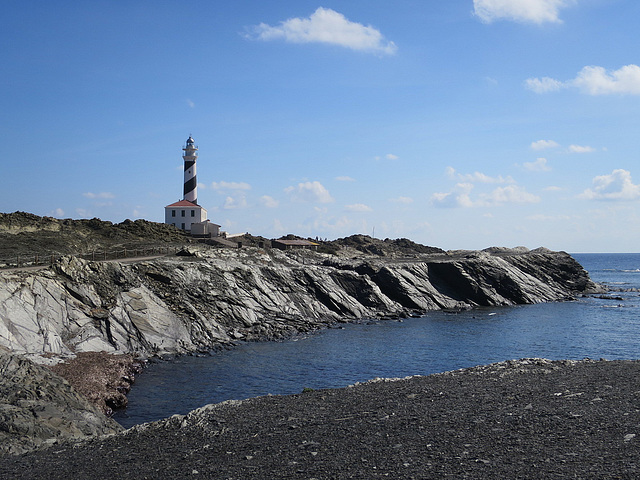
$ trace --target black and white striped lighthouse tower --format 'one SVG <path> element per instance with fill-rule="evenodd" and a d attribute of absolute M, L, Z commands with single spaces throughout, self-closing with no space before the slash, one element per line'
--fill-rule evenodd
<path fill-rule="evenodd" d="M 193 137 L 189 136 L 183 149 L 184 153 L 183 157 L 184 161 L 184 195 L 183 199 L 193 203 L 197 205 L 197 190 L 196 167 L 196 162 L 198 154 L 197 152 L 198 148 L 194 144 Z"/>

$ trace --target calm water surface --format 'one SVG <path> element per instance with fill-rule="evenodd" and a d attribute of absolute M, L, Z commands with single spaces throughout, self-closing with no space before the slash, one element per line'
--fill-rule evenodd
<path fill-rule="evenodd" d="M 261 395 L 299 393 L 304 388 L 323 388 L 340 387 L 378 377 L 400 377 L 418 374 L 428 374 L 521 357 L 543 357 L 553 359 L 581 359 L 585 357 L 615 359 L 640 358 L 640 295 L 636 292 L 615 292 L 622 300 L 606 300 L 589 297 L 570 302 L 481 309 L 455 314 L 433 312 L 421 318 L 379 322 L 366 325 L 349 324 L 340 329 L 332 329 L 282 342 L 251 343 L 208 357 L 182 357 L 170 362 L 153 363 L 138 377 L 129 397 L 129 408 L 113 417 L 125 427 L 190 411 L 206 404 Z M 574 254 L 575 258 L 588 270 L 593 280 L 621 289 L 640 288 L 640 254 Z"/>

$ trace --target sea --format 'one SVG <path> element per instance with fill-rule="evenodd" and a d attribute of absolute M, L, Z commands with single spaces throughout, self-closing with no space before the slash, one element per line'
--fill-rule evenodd
<path fill-rule="evenodd" d="M 613 289 L 605 296 L 585 296 L 572 301 L 508 307 L 479 308 L 459 313 L 431 312 L 420 318 L 343 325 L 277 342 L 244 343 L 232 349 L 207 356 L 183 356 L 170 361 L 154 361 L 138 376 L 130 393 L 128 407 L 114 415 L 114 419 L 125 427 L 186 413 L 204 405 L 232 399 L 244 399 L 256 396 L 300 393 L 305 389 L 339 388 L 379 377 L 393 378 L 442 372 L 511 359 L 538 357 L 552 359 L 640 359 L 640 253 L 628 254 L 573 254 L 594 280 Z"/>

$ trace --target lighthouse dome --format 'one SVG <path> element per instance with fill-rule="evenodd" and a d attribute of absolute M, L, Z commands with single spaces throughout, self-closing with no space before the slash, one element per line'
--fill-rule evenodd
<path fill-rule="evenodd" d="M 187 145 L 193 145 L 194 143 L 194 141 L 192 137 L 190 135 L 186 142 Z"/>

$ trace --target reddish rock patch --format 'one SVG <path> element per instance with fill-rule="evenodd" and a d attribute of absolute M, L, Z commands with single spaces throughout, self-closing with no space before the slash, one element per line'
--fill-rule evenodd
<path fill-rule="evenodd" d="M 81 394 L 100 409 L 107 415 L 111 415 L 114 410 L 126 407 L 128 401 L 126 395 L 130 390 L 135 378 L 135 374 L 139 373 L 143 367 L 143 362 L 132 355 L 126 354 L 116 355 L 103 352 L 81 352 L 74 358 L 50 367 L 56 373 L 64 378 Z"/>

